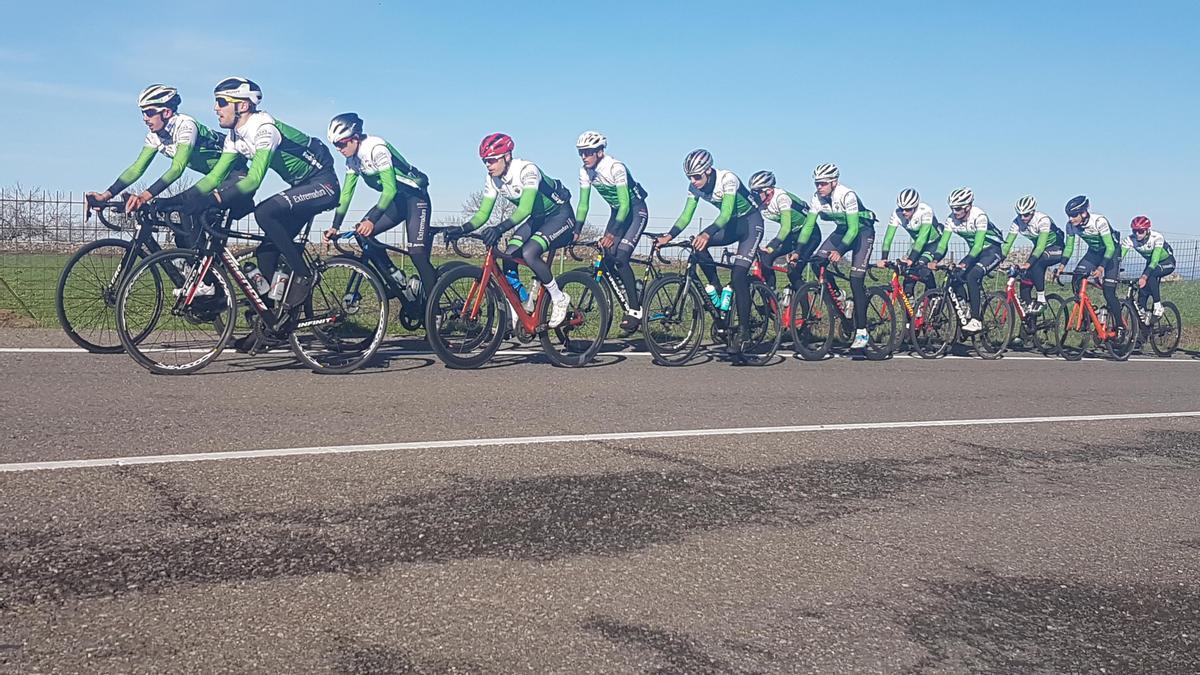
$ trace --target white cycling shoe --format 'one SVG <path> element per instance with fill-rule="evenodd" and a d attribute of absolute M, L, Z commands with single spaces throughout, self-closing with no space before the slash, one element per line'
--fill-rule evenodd
<path fill-rule="evenodd" d="M 852 349 L 865 349 L 869 344 L 869 336 L 865 333 L 859 333 L 855 335 L 850 347 Z"/>
<path fill-rule="evenodd" d="M 211 284 L 201 282 L 197 287 L 194 298 L 203 297 L 210 297 L 215 295 L 215 287 Z M 188 289 L 185 287 L 172 289 L 175 297 L 180 297 L 186 295 Z"/>
<path fill-rule="evenodd" d="M 550 328 L 555 328 L 561 325 L 566 318 L 568 310 L 570 306 L 571 299 L 569 295 L 564 292 L 556 299 L 552 297 L 551 304 L 551 316 L 548 324 Z"/>
<path fill-rule="evenodd" d="M 966 323 L 963 327 L 964 332 L 978 332 L 982 331 L 983 327 L 980 320 L 972 318 Z"/>

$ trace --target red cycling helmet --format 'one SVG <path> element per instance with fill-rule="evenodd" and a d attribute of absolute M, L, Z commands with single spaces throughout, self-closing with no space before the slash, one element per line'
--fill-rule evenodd
<path fill-rule="evenodd" d="M 1140 215 L 1132 219 L 1130 226 L 1134 232 L 1144 232 L 1151 229 L 1151 222 L 1149 218 L 1145 216 Z"/>
<path fill-rule="evenodd" d="M 501 155 L 512 152 L 515 146 L 511 137 L 502 133 L 493 133 L 485 137 L 480 144 L 479 153 L 481 158 L 495 157 Z"/>

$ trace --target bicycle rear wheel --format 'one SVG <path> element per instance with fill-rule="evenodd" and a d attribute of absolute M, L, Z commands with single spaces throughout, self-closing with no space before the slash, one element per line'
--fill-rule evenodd
<path fill-rule="evenodd" d="M 544 352 L 553 364 L 562 367 L 576 367 L 585 365 L 593 360 L 607 337 L 610 319 L 608 302 L 605 297 L 604 289 L 591 274 L 582 270 L 572 270 L 558 276 L 556 280 L 560 289 L 570 297 L 571 302 L 564 322 L 554 329 L 548 327 L 552 306 L 547 293 L 542 300 L 540 321 L 548 326 L 539 336 Z"/>
<path fill-rule="evenodd" d="M 664 275 L 648 283 L 643 300 L 643 333 L 647 346 L 657 364 L 668 366 L 679 366 L 693 358 L 700 348 L 704 334 L 704 310 L 699 291 L 694 283 L 688 285 L 686 277 L 678 275 Z"/>
<path fill-rule="evenodd" d="M 914 315 L 910 323 L 910 340 L 918 354 L 923 358 L 937 358 L 944 355 L 957 338 L 958 320 L 951 305 L 944 292 L 938 289 L 932 289 L 924 292 L 914 304 Z"/>
<path fill-rule="evenodd" d="M 429 342 L 435 353 L 448 367 L 460 369 L 476 368 L 491 359 L 499 348 L 507 328 L 511 309 L 499 292 L 494 287 L 478 288 L 483 272 L 481 268 L 470 266 L 455 268 L 441 275 L 430 293 L 425 322 Z"/>
<path fill-rule="evenodd" d="M 795 351 L 803 360 L 816 361 L 826 358 L 833 344 L 834 336 L 841 318 L 832 302 L 817 283 L 803 283 L 793 292 L 790 310 L 790 331 Z"/>
<path fill-rule="evenodd" d="M 386 333 L 388 318 L 388 302 L 383 284 L 367 266 L 351 258 L 335 257 L 321 263 L 318 280 L 297 317 L 297 324 L 288 337 L 293 353 L 314 372 L 328 374 L 349 373 L 367 363 L 374 357 Z M 348 302 L 345 290 L 353 284 L 358 288 L 352 303 Z"/>
<path fill-rule="evenodd" d="M 973 337 L 974 350 L 981 358 L 990 360 L 999 358 L 1007 348 L 1013 335 L 1015 324 L 1013 311 L 1007 301 L 1006 295 L 998 293 L 989 293 L 982 298 L 981 317 L 982 330 Z"/>
<path fill-rule="evenodd" d="M 876 287 L 868 289 L 867 306 L 867 323 L 866 327 L 869 339 L 868 344 L 864 351 L 864 355 L 870 360 L 883 360 L 891 355 L 899 342 L 897 326 L 898 322 L 894 306 L 889 295 L 883 288 Z"/>
<path fill-rule="evenodd" d="M 66 334 L 75 344 L 92 353 L 120 353 L 123 349 L 116 328 L 116 303 L 121 283 L 131 269 L 121 270 L 121 278 L 117 278 L 119 268 L 134 246 L 132 242 L 122 239 L 109 238 L 88 243 L 73 254 L 66 264 L 57 282 L 55 302 L 58 321 Z M 130 266 L 137 265 L 137 258 L 130 257 Z"/>
<path fill-rule="evenodd" d="M 1060 339 L 1059 354 L 1065 359 L 1071 361 L 1078 361 L 1094 342 L 1094 326 L 1090 315 L 1077 299 L 1067 304 L 1064 322 L 1064 328 Z"/>
<path fill-rule="evenodd" d="M 1135 304 L 1127 299 L 1120 303 L 1120 315 L 1114 324 L 1116 335 L 1108 338 L 1105 342 L 1105 346 L 1111 358 L 1118 361 L 1124 361 L 1128 359 L 1137 344 L 1140 322 Z"/>
<path fill-rule="evenodd" d="M 1182 324 L 1180 312 L 1174 302 L 1163 302 L 1164 313 L 1157 320 L 1153 320 L 1149 328 L 1149 340 L 1152 348 L 1156 355 L 1162 357 L 1170 357 L 1178 347 L 1181 339 L 1181 330 Z"/>
<path fill-rule="evenodd" d="M 194 250 L 168 249 L 149 256 L 134 268 L 120 290 L 117 300 L 117 333 L 126 352 L 140 365 L 157 374 L 187 374 L 203 368 L 220 354 L 232 334 L 236 317 L 236 303 L 228 277 L 224 269 L 216 266 L 210 267 L 202 280 L 197 280 L 197 266 L 201 259 Z M 186 295 L 196 290 L 191 302 L 185 305 Z"/>
<path fill-rule="evenodd" d="M 750 305 L 749 326 L 750 338 L 743 344 L 739 360 L 744 365 L 760 366 L 769 363 L 777 352 L 782 336 L 779 302 L 776 294 L 767 286 L 760 282 L 751 282 L 750 287 L 751 301 Z M 738 332 L 741 326 L 733 325 L 729 330 Z"/>
<path fill-rule="evenodd" d="M 1038 314 L 1027 320 L 1032 322 L 1031 339 L 1036 349 L 1046 356 L 1053 356 L 1057 354 L 1065 322 L 1066 304 L 1062 297 L 1050 293 Z"/>

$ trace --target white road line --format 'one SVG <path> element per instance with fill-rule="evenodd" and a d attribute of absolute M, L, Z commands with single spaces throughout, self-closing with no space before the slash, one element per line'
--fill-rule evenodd
<path fill-rule="evenodd" d="M 1034 424 L 1200 417 L 1200 411 L 1170 412 L 950 420 L 936 420 L 729 428 L 623 432 L 405 442 L 357 445 L 323 446 L 258 450 L 107 458 L 0 464 L 0 472 L 11 472 L 73 469 L 224 460 L 272 458 L 289 456 L 411 451 L 432 449 L 585 442 L 623 441 L 747 435 L 807 433 L 829 431 L 852 431 L 999 425 Z"/>

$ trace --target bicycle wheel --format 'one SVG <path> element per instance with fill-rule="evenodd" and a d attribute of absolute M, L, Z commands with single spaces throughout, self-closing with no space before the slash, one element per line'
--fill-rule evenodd
<path fill-rule="evenodd" d="M 831 301 L 817 283 L 804 283 L 793 292 L 790 309 L 790 330 L 795 352 L 803 359 L 811 361 L 821 360 L 827 357 L 832 346 L 836 329 L 841 318 Z"/>
<path fill-rule="evenodd" d="M 742 352 L 739 359 L 742 364 L 757 366 L 764 365 L 770 362 L 777 351 L 782 338 L 779 302 L 777 295 L 767 286 L 760 282 L 751 282 L 750 287 L 751 299 L 749 321 L 750 337 L 742 346 Z M 734 323 L 729 330 L 737 331 L 741 328 Z"/>
<path fill-rule="evenodd" d="M 564 322 L 555 328 L 548 328 L 552 306 L 547 293 L 540 304 L 540 319 L 547 327 L 539 336 L 543 350 L 553 364 L 562 367 L 576 367 L 588 364 L 596 355 L 607 337 L 610 322 L 609 309 L 602 285 L 589 273 L 582 270 L 572 270 L 558 276 L 556 280 L 560 289 L 570 297 L 571 302 Z"/>
<path fill-rule="evenodd" d="M 704 333 L 704 307 L 696 283 L 687 283 L 687 278 L 679 275 L 664 275 L 648 283 L 643 301 L 643 334 L 648 348 L 657 364 L 668 366 L 679 366 L 693 358 L 700 348 Z"/>
<path fill-rule="evenodd" d="M 869 339 L 868 345 L 864 350 L 864 354 L 868 360 L 883 360 L 890 356 L 895 349 L 899 340 L 897 327 L 898 321 L 894 307 L 888 294 L 882 287 L 868 289 L 867 298 L 867 322 L 866 327 Z"/>
<path fill-rule="evenodd" d="M 951 305 L 943 291 L 936 289 L 924 291 L 914 304 L 914 315 L 910 323 L 910 340 L 914 348 L 922 358 L 937 358 L 944 355 L 957 338 L 958 320 Z"/>
<path fill-rule="evenodd" d="M 1055 294 L 1046 295 L 1046 301 L 1039 312 L 1026 321 L 1032 321 L 1033 327 L 1031 338 L 1035 348 L 1039 350 L 1043 355 L 1052 356 L 1057 354 L 1062 333 L 1065 324 L 1066 304 L 1062 297 Z"/>
<path fill-rule="evenodd" d="M 1012 338 L 1015 326 L 1014 313 L 1007 301 L 1006 295 L 999 293 L 988 293 L 982 298 L 981 315 L 982 330 L 972 337 L 974 349 L 977 355 L 984 359 L 990 360 L 999 358 L 1007 348 Z"/>
<path fill-rule="evenodd" d="M 430 344 L 435 353 L 448 367 L 461 369 L 476 368 L 491 359 L 498 350 L 503 339 L 511 311 L 505 300 L 494 287 L 478 288 L 483 272 L 481 268 L 470 266 L 455 268 L 441 275 L 431 291 L 426 309 L 425 323 Z"/>
<path fill-rule="evenodd" d="M 187 374 L 203 368 L 220 354 L 232 334 L 236 317 L 236 300 L 225 269 L 217 266 L 210 267 L 191 302 L 185 305 L 187 293 L 195 289 L 197 266 L 201 258 L 194 250 L 168 249 L 149 256 L 134 268 L 120 290 L 117 300 L 117 333 L 126 352 L 140 365 L 157 374 Z"/>
<path fill-rule="evenodd" d="M 1117 332 L 1115 336 L 1108 338 L 1105 342 L 1105 346 L 1111 358 L 1118 361 L 1126 361 L 1132 353 L 1138 341 L 1140 321 L 1135 304 L 1127 299 L 1120 303 L 1120 315 L 1115 326 Z"/>
<path fill-rule="evenodd" d="M 1152 322 L 1149 328 L 1149 340 L 1152 348 L 1156 355 L 1162 357 L 1170 357 L 1178 347 L 1181 339 L 1182 322 L 1180 313 L 1177 307 L 1173 302 L 1168 301 L 1162 303 L 1164 311 L 1162 315 Z"/>
<path fill-rule="evenodd" d="M 1090 316 L 1077 299 L 1067 303 L 1066 308 L 1063 331 L 1060 338 L 1059 353 L 1064 359 L 1071 361 L 1078 361 L 1093 343 L 1094 327 Z"/>
<path fill-rule="evenodd" d="M 350 258 L 335 257 L 320 263 L 318 280 L 296 318 L 296 326 L 289 335 L 289 342 L 296 357 L 317 373 L 332 374 L 349 373 L 367 363 L 373 358 L 386 334 L 388 318 L 388 302 L 382 281 L 364 264 Z M 353 283 L 357 290 L 352 302 L 348 302 L 346 290 Z"/>
<path fill-rule="evenodd" d="M 57 318 L 66 335 L 76 344 L 91 353 L 120 353 L 123 349 L 116 331 L 116 302 L 122 280 L 127 277 L 131 267 L 137 263 L 137 258 L 130 258 L 130 268 L 121 269 L 122 262 L 133 248 L 133 243 L 127 240 L 111 238 L 88 243 L 73 254 L 66 264 L 57 282 L 55 302 Z"/>

